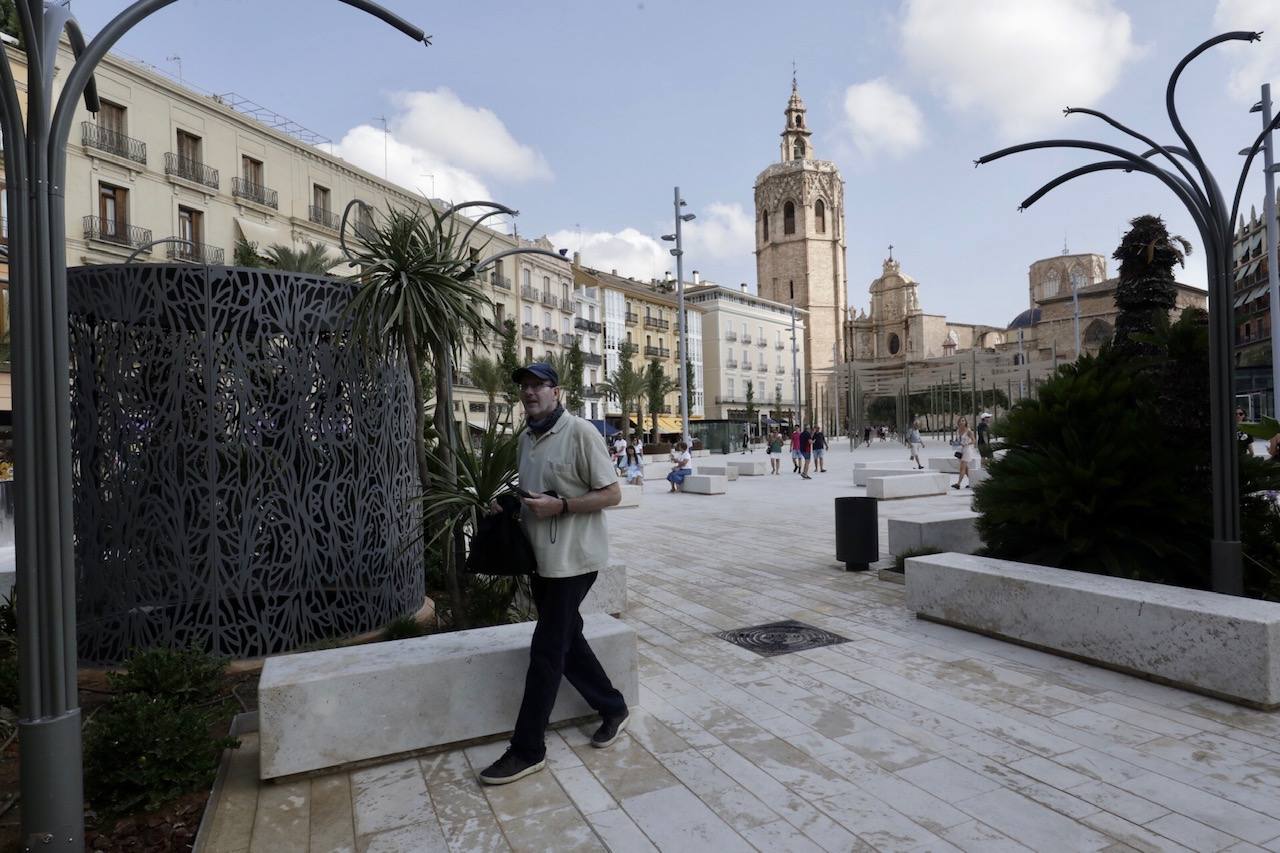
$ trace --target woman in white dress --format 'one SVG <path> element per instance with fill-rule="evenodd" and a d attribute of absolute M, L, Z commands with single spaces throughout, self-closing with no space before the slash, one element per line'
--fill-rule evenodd
<path fill-rule="evenodd" d="M 967 418 L 961 416 L 956 422 L 956 439 L 952 442 L 959 460 L 959 472 L 957 483 L 952 485 L 952 489 L 960 489 L 962 481 L 969 477 L 969 482 L 965 487 L 972 487 L 970 468 L 980 466 L 979 456 L 976 444 L 976 436 L 969 426 Z"/>

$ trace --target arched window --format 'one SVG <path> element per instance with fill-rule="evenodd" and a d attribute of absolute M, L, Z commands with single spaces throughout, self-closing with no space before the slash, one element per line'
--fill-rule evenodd
<path fill-rule="evenodd" d="M 1082 269 L 1078 265 L 1072 267 L 1069 276 L 1071 287 L 1073 291 L 1078 290 L 1087 285 L 1087 280 Z"/>
<path fill-rule="evenodd" d="M 784 222 L 784 234 L 789 235 L 795 233 L 795 207 L 793 202 L 789 201 L 785 203 L 783 212 Z"/>
<path fill-rule="evenodd" d="M 1056 269 L 1051 269 L 1046 277 L 1043 292 L 1045 298 L 1052 297 L 1058 293 L 1060 282 L 1060 272 Z"/>
<path fill-rule="evenodd" d="M 767 210 L 762 212 L 762 242 L 768 242 L 769 238 L 769 215 Z"/>
<path fill-rule="evenodd" d="M 803 127 L 803 114 L 796 114 L 795 119 L 795 123 L 796 127 Z"/>
<path fill-rule="evenodd" d="M 817 233 L 826 233 L 825 212 L 825 203 L 820 199 L 815 202 L 815 228 Z"/>
<path fill-rule="evenodd" d="M 799 160 L 804 158 L 806 149 L 804 141 L 801 139 L 796 139 L 793 148 L 793 159 Z"/>

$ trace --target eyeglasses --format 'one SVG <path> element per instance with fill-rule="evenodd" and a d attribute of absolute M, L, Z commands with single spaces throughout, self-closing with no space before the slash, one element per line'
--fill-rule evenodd
<path fill-rule="evenodd" d="M 522 383 L 517 386 L 521 392 L 532 391 L 537 391 L 544 388 L 555 387 L 549 383 L 544 382 L 540 383 Z"/>

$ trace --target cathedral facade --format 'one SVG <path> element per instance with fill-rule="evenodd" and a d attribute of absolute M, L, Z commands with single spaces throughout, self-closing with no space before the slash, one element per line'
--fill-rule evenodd
<path fill-rule="evenodd" d="M 813 401 L 821 396 L 814 389 L 829 387 L 837 365 L 847 360 L 845 329 L 847 306 L 846 244 L 844 229 L 844 182 L 835 164 L 815 158 L 804 104 L 794 79 L 780 142 L 780 160 L 763 170 L 754 181 L 755 235 L 758 292 L 760 297 L 808 311 L 803 350 L 808 372 L 804 379 L 804 400 Z"/>

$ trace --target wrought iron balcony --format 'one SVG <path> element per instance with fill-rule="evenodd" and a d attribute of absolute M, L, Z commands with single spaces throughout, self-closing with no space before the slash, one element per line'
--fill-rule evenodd
<path fill-rule="evenodd" d="M 535 301 L 539 298 L 541 291 L 529 285 L 522 285 L 520 291 L 520 298 Z"/>
<path fill-rule="evenodd" d="M 756 345 L 761 348 L 766 348 L 768 345 L 766 340 L 762 337 L 756 341 Z"/>
<path fill-rule="evenodd" d="M 782 341 L 775 342 L 775 349 L 780 351 L 785 349 L 785 345 Z"/>
<path fill-rule="evenodd" d="M 340 225 L 340 217 L 327 208 L 309 205 L 309 220 L 313 223 L 317 224 L 325 228 L 336 231 Z"/>
<path fill-rule="evenodd" d="M 777 366 L 775 369 L 775 373 L 779 375 L 784 375 L 786 372 L 786 368 L 782 366 Z"/>
<path fill-rule="evenodd" d="M 733 342 L 737 340 L 737 332 L 730 330 L 726 330 L 723 336 L 724 340 L 728 341 Z"/>
<path fill-rule="evenodd" d="M 653 329 L 661 331 L 667 331 L 670 326 L 669 322 L 665 320 L 661 320 L 647 315 L 644 320 L 644 324 L 645 328 Z"/>
<path fill-rule="evenodd" d="M 453 383 L 454 386 L 469 387 L 476 387 L 474 382 L 469 373 L 464 371 L 454 370 Z"/>
<path fill-rule="evenodd" d="M 491 284 L 495 287 L 507 290 L 512 290 L 512 283 L 509 277 L 499 275 L 495 273 L 491 278 Z"/>
<path fill-rule="evenodd" d="M 119 132 L 90 121 L 84 121 L 82 125 L 82 144 L 86 147 L 94 148 L 145 165 L 147 161 L 146 147 L 145 143 Z"/>
<path fill-rule="evenodd" d="M 743 334 L 741 337 L 741 342 L 744 344 L 751 344 L 753 339 L 749 334 Z"/>
<path fill-rule="evenodd" d="M 636 325 L 639 321 L 638 315 L 634 313 L 630 312 L 626 312 L 624 317 L 626 325 Z"/>
<path fill-rule="evenodd" d="M 665 358 L 669 357 L 671 352 L 669 348 L 649 345 L 644 346 L 644 355 L 648 356 Z"/>
<path fill-rule="evenodd" d="M 761 362 L 758 366 L 757 371 L 762 374 L 768 373 L 769 369 L 767 365 Z"/>
<path fill-rule="evenodd" d="M 242 177 L 237 176 L 232 178 L 232 195 L 252 201 L 258 204 L 278 209 L 278 192 L 263 185 Z"/>
<path fill-rule="evenodd" d="M 542 328 L 540 337 L 543 342 L 554 343 L 557 341 L 558 335 L 554 328 Z"/>
<path fill-rule="evenodd" d="M 523 338 L 537 339 L 539 335 L 539 329 L 538 327 L 528 323 L 521 324 L 521 334 Z"/>
<path fill-rule="evenodd" d="M 592 353 L 583 353 L 583 361 L 585 365 L 597 366 L 603 364 L 603 358 L 601 355 Z"/>
<path fill-rule="evenodd" d="M 170 259 L 212 265 L 222 265 L 225 261 L 225 252 L 223 248 L 200 243 L 189 244 L 172 242 L 167 244 L 166 257 Z"/>
<path fill-rule="evenodd" d="M 589 320 L 582 318 L 575 318 L 575 328 L 581 329 L 591 333 L 598 333 L 602 331 L 602 324 L 596 321 Z"/>
<path fill-rule="evenodd" d="M 733 359 L 729 359 L 725 361 L 725 366 L 729 369 L 737 369 L 739 365 L 738 361 Z"/>
<path fill-rule="evenodd" d="M 211 168 L 200 162 L 177 154 L 173 152 L 165 152 L 165 174 L 204 185 L 217 190 L 220 185 L 220 178 L 218 170 Z"/>
<path fill-rule="evenodd" d="M 552 293 L 544 291 L 540 293 L 539 297 L 542 304 L 551 307 L 556 307 L 559 303 L 558 298 Z"/>
<path fill-rule="evenodd" d="M 152 241 L 152 232 L 148 229 L 132 226 L 121 220 L 116 220 L 93 216 L 83 216 L 84 239 L 101 241 L 129 247 L 136 248 Z"/>
<path fill-rule="evenodd" d="M 569 333 L 561 333 L 561 344 L 566 347 L 572 347 L 576 339 L 576 335 Z"/>
<path fill-rule="evenodd" d="M 602 384 L 598 383 L 596 384 L 584 386 L 583 392 L 584 396 L 591 397 L 599 397 L 606 396 L 608 392 Z"/>

